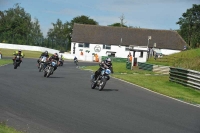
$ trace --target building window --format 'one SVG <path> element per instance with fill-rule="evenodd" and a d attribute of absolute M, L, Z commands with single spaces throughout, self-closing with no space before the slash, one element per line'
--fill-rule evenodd
<path fill-rule="evenodd" d="M 140 56 L 138 57 L 143 57 L 143 52 L 140 52 Z"/>
<path fill-rule="evenodd" d="M 103 45 L 103 49 L 111 49 L 111 45 Z"/>
<path fill-rule="evenodd" d="M 84 43 L 84 47 L 87 48 L 89 48 L 90 44 L 88 43 Z"/>
<path fill-rule="evenodd" d="M 79 43 L 78 47 L 80 47 L 89 48 L 90 44 L 88 43 Z"/>
<path fill-rule="evenodd" d="M 83 43 L 79 43 L 78 47 L 84 47 Z"/>
<path fill-rule="evenodd" d="M 125 49 L 125 51 L 131 51 L 128 49 L 130 48 L 126 46 Z"/>

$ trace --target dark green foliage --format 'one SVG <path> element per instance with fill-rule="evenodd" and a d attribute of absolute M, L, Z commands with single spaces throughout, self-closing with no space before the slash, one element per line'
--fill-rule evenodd
<path fill-rule="evenodd" d="M 115 23 L 107 26 L 119 27 L 129 27 L 120 23 Z"/>
<path fill-rule="evenodd" d="M 178 31 L 179 33 L 191 48 L 195 48 L 200 47 L 200 5 L 193 4 L 193 7 L 189 9 L 184 13 L 183 13 L 181 18 L 178 19 L 180 20 L 176 23 L 180 25 L 180 30 Z"/>
<path fill-rule="evenodd" d="M 16 44 L 29 45 L 39 45 L 41 44 L 41 40 L 43 37 L 41 32 L 40 29 L 39 23 L 37 19 L 35 19 L 35 22 L 31 22 L 31 16 L 30 14 L 25 12 L 24 8 L 20 7 L 19 4 L 15 4 L 14 7 L 4 11 L 0 11 L 0 42 Z"/>

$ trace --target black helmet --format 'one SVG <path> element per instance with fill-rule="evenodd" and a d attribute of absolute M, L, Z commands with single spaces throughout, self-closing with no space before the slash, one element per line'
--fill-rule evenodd
<path fill-rule="evenodd" d="M 48 54 L 48 51 L 45 51 L 45 54 Z"/>

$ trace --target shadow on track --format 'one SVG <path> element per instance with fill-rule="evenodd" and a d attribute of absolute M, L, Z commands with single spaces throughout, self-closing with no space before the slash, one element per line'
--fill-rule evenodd
<path fill-rule="evenodd" d="M 106 92 L 107 90 L 107 92 L 112 91 L 120 91 L 117 89 L 105 89 L 101 90 Z M 96 89 L 92 89 L 95 90 L 100 90 L 98 88 L 94 88 Z"/>

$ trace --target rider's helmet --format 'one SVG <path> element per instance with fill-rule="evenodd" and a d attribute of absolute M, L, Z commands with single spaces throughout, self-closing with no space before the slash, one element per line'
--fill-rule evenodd
<path fill-rule="evenodd" d="M 45 51 L 45 54 L 48 55 L 48 51 Z"/>
<path fill-rule="evenodd" d="M 109 65 L 111 65 L 111 59 L 109 58 L 106 59 L 106 64 Z"/>
<path fill-rule="evenodd" d="M 58 57 L 58 54 L 56 53 L 54 53 L 54 56 Z"/>
<path fill-rule="evenodd" d="M 21 49 L 20 50 L 19 48 L 18 53 L 21 53 Z"/>

